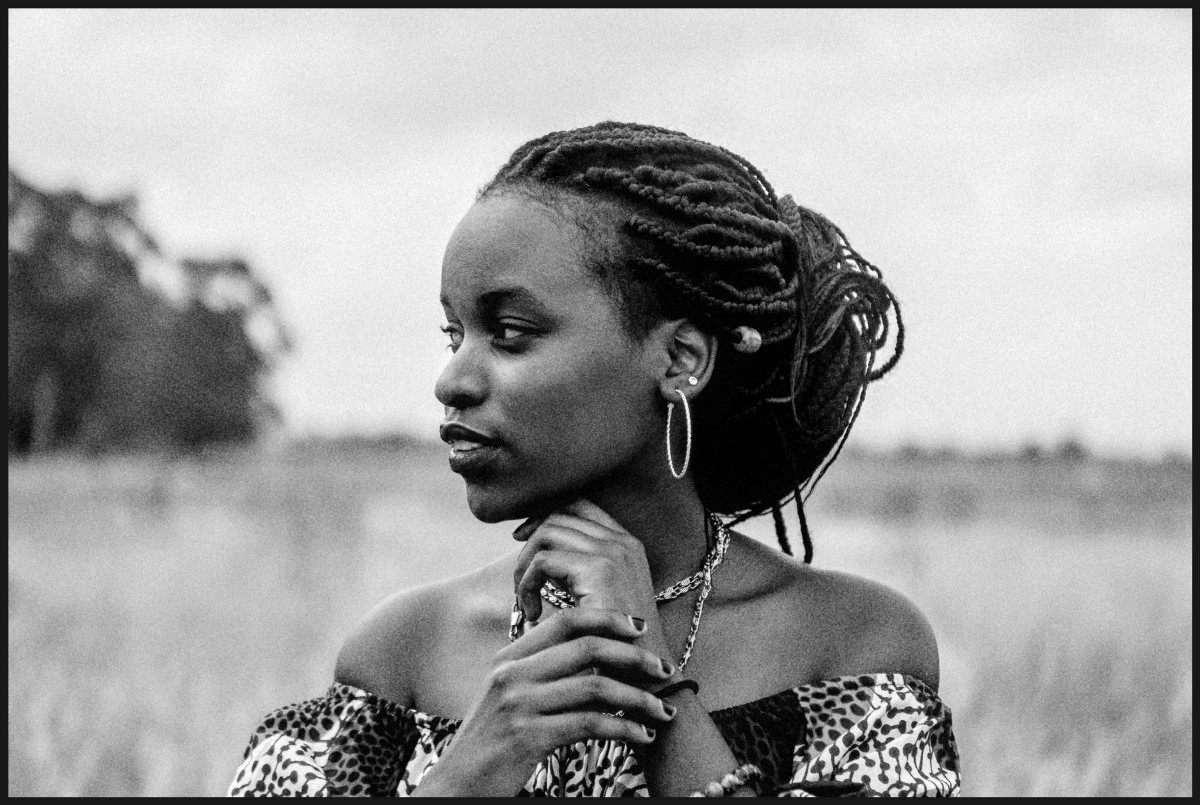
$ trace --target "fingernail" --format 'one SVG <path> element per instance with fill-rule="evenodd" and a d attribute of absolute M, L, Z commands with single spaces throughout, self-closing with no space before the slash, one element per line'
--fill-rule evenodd
<path fill-rule="evenodd" d="M 513 531 L 513 538 L 518 541 L 526 541 L 538 527 L 546 520 L 548 515 L 542 515 L 529 518 Z"/>
<path fill-rule="evenodd" d="M 656 734 L 655 730 L 647 726 L 643 726 L 644 729 L 648 737 L 652 740 L 655 738 Z"/>
<path fill-rule="evenodd" d="M 630 620 L 635 630 L 640 633 L 644 631 L 646 627 L 644 619 L 638 617 L 630 616 Z"/>
<path fill-rule="evenodd" d="M 668 717 L 673 718 L 677 712 L 677 708 L 669 703 L 663 702 L 662 706 Z"/>
<path fill-rule="evenodd" d="M 673 675 L 675 672 L 674 666 L 668 661 L 664 659 L 660 660 L 663 672 L 663 673 L 669 676 Z"/>

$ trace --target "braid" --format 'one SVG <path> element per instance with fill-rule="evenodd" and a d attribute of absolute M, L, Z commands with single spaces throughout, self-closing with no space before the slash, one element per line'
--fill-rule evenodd
<path fill-rule="evenodd" d="M 605 121 L 592 126 L 547 134 L 520 146 L 478 197 L 515 190 L 552 205 L 571 204 L 583 231 L 616 232 L 616 257 L 589 266 L 615 297 L 630 333 L 643 336 L 665 318 L 688 317 L 732 349 L 746 326 L 760 333 L 761 345 L 754 353 L 721 350 L 714 374 L 694 410 L 698 435 L 694 467 L 702 500 L 711 511 L 734 516 L 731 525 L 771 509 L 782 550 L 791 554 L 781 507 L 792 497 L 799 515 L 806 562 L 811 561 L 812 545 L 803 504 L 841 449 L 865 399 L 866 386 L 893 369 L 904 347 L 899 305 L 879 271 L 852 248 L 842 230 L 821 215 L 777 194 L 758 167 L 734 152 L 669 129 Z M 892 355 L 878 367 L 875 356 L 887 347 L 895 315 Z"/>
<path fill-rule="evenodd" d="M 797 489 L 793 498 L 795 503 L 801 527 L 802 539 L 804 551 L 803 560 L 805 564 L 811 564 L 813 556 L 813 546 L 799 490 Z M 790 550 L 785 550 L 786 553 L 791 554 Z"/>
<path fill-rule="evenodd" d="M 771 508 L 777 537 L 782 551 L 789 556 L 793 555 L 787 535 L 786 526 L 784 521 L 780 504 L 776 503 Z"/>

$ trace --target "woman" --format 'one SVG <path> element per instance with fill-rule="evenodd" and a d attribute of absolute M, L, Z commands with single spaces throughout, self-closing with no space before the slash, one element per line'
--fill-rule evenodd
<path fill-rule="evenodd" d="M 257 729 L 230 792 L 435 795 L 719 795 L 857 793 L 952 794 L 958 791 L 957 757 L 948 711 L 937 698 L 938 650 L 926 618 L 897 592 L 847 574 L 816 570 L 801 501 L 840 449 L 870 382 L 891 369 L 902 348 L 899 308 L 874 267 L 852 250 L 837 226 L 775 193 L 757 168 L 729 151 L 666 129 L 612 122 L 545 136 L 521 146 L 481 194 L 450 239 L 442 267 L 442 296 L 452 357 L 436 385 L 451 469 L 463 477 L 472 514 L 487 523 L 522 519 L 513 553 L 466 576 L 399 593 L 376 608 L 344 646 L 327 696 L 274 712 Z M 782 553 L 728 529 L 735 522 L 772 511 Z M 793 499 L 800 517 L 805 562 L 791 558 L 780 506 Z M 893 358 L 876 367 L 876 354 L 887 344 L 889 315 L 895 315 Z"/>

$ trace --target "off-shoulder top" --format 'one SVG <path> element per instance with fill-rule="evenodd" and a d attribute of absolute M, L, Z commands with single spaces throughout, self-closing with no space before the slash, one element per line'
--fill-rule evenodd
<path fill-rule="evenodd" d="M 766 698 L 709 713 L 740 764 L 753 762 L 765 772 L 760 793 L 781 796 L 860 795 L 958 795 L 959 787 L 958 757 L 949 708 L 920 680 L 894 673 L 839 677 L 782 691 Z M 419 712 L 349 685 L 333 684 L 325 695 L 269 713 L 255 730 L 229 790 L 229 795 L 335 795 L 408 796 L 449 748 L 461 721 Z M 649 796 L 639 761 L 630 746 L 620 741 L 589 740 L 558 750 L 539 763 L 519 795 L 550 796 Z M 730 770 L 714 770 L 714 779 Z"/>

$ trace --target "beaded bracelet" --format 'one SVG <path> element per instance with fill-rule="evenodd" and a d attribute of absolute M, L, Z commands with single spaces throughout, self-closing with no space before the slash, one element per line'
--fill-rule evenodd
<path fill-rule="evenodd" d="M 710 782 L 700 791 L 693 792 L 690 796 L 695 797 L 715 797 L 730 796 L 738 789 L 748 785 L 752 786 L 762 780 L 763 774 L 757 766 L 748 763 L 741 766 L 733 772 L 727 774 L 719 781 Z"/>

